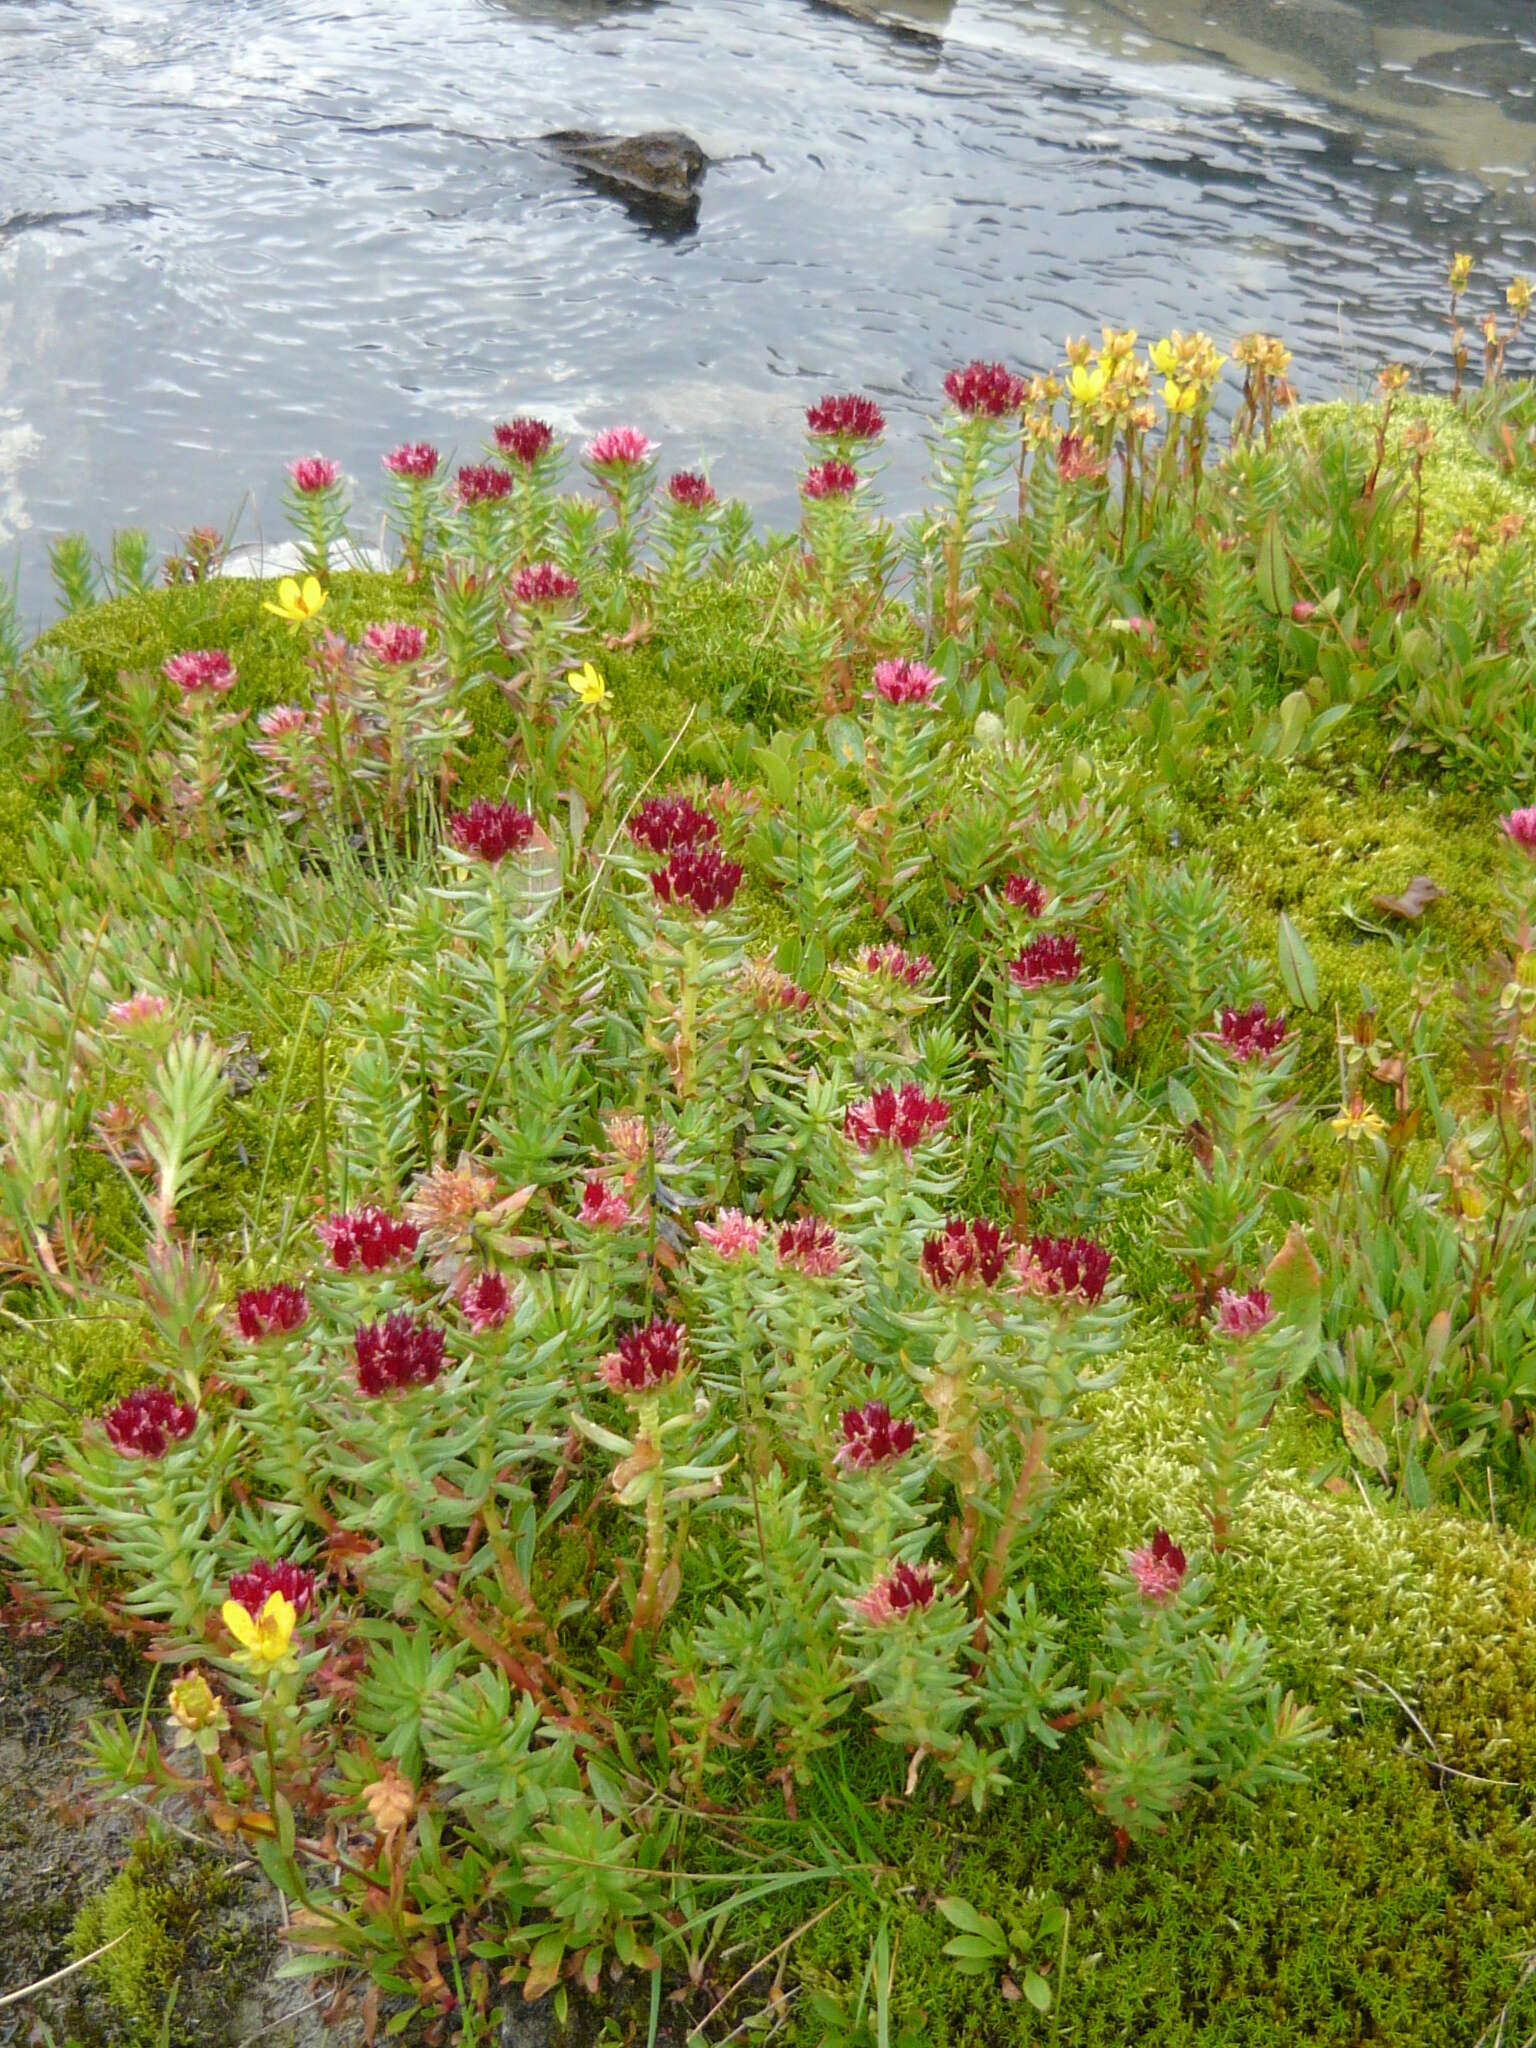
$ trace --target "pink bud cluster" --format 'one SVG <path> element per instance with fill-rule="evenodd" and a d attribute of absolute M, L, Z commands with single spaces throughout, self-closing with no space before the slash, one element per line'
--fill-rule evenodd
<path fill-rule="evenodd" d="M 850 1106 L 845 1115 L 844 1135 L 863 1152 L 870 1153 L 885 1147 L 899 1149 L 909 1157 L 915 1148 L 947 1124 L 950 1113 L 948 1104 L 927 1095 L 917 1084 L 907 1083 L 898 1090 L 887 1087 L 877 1088 L 867 1100 Z"/>

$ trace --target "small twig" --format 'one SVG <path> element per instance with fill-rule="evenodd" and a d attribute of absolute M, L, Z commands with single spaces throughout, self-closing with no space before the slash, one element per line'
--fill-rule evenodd
<path fill-rule="evenodd" d="M 1517 1782 L 1470 1774 L 1444 1762 L 1434 1738 L 1420 1717 L 1403 1697 L 1388 1681 L 1373 1672 L 1357 1675 L 1354 1681 L 1357 1690 L 1369 1691 L 1363 1680 L 1371 1680 L 1390 1696 L 1428 1745 L 1434 1755 L 1433 1768 L 1446 1775 L 1472 1783 L 1500 1789 L 1520 1790 Z"/>
<path fill-rule="evenodd" d="M 87 1955 L 28 1985 L 0 1996 L 0 2009 L 14 2005 L 59 1982 L 70 1977 L 107 1954 L 128 1938 L 131 1929 L 123 1932 Z"/>
<path fill-rule="evenodd" d="M 840 1894 L 790 1933 L 781 1943 L 751 1964 L 736 1980 L 710 2010 L 690 2031 L 689 2042 L 702 2042 L 704 2029 L 750 1979 L 789 1948 L 802 1936 L 845 1901 L 844 1896 Z"/>

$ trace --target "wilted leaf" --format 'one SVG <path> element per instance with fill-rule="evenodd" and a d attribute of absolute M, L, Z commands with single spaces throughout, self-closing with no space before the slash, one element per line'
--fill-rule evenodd
<path fill-rule="evenodd" d="M 1442 898 L 1445 892 L 1429 877 L 1423 874 L 1414 877 L 1399 896 L 1378 895 L 1372 898 L 1373 907 L 1380 912 L 1406 921 L 1416 921 L 1431 903 Z"/>
<path fill-rule="evenodd" d="M 1299 1224 L 1292 1224 L 1282 1247 L 1265 1270 L 1264 1283 L 1280 1318 L 1303 1335 L 1314 1351 L 1320 1338 L 1321 1322 L 1321 1269 Z"/>
<path fill-rule="evenodd" d="M 1388 1454 L 1384 1443 L 1368 1419 L 1346 1401 L 1340 1400 L 1340 1419 L 1345 1440 L 1350 1450 L 1359 1461 L 1385 1477 L 1388 1469 Z"/>

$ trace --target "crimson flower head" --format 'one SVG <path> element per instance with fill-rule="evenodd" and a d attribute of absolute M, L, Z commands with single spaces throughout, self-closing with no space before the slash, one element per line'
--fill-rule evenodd
<path fill-rule="evenodd" d="M 867 1470 L 893 1462 L 912 1449 L 917 1435 L 913 1424 L 906 1419 L 893 1420 L 885 1404 L 872 1401 L 862 1407 L 845 1410 L 841 1419 L 842 1441 L 835 1455 L 835 1462 L 846 1469 Z"/>
<path fill-rule="evenodd" d="M 676 505 L 695 512 L 704 512 L 717 503 L 717 493 L 702 474 L 688 471 L 678 471 L 669 478 L 666 487 L 668 497 Z"/>
<path fill-rule="evenodd" d="M 355 1268 L 365 1272 L 378 1272 L 403 1262 L 415 1255 L 420 1235 L 415 1225 L 371 1205 L 319 1220 L 315 1228 L 328 1253 L 334 1270 L 345 1273 Z"/>
<path fill-rule="evenodd" d="M 579 586 L 577 580 L 548 561 L 528 564 L 518 570 L 512 579 L 511 594 L 517 605 L 528 608 L 566 603 L 578 598 Z"/>
<path fill-rule="evenodd" d="M 691 848 L 704 841 L 713 841 L 719 836 L 714 819 L 697 809 L 687 798 L 680 795 L 667 795 L 648 799 L 639 806 L 629 822 L 629 835 L 634 842 L 657 856 L 666 856 L 682 848 Z"/>
<path fill-rule="evenodd" d="M 194 650 L 174 655 L 164 663 L 162 673 L 188 699 L 221 697 L 232 690 L 236 680 L 236 671 L 228 654 L 219 650 Z"/>
<path fill-rule="evenodd" d="M 383 466 L 394 476 L 404 481 L 429 482 L 436 476 L 441 462 L 440 454 L 434 446 L 425 442 L 401 443 L 382 458 Z"/>
<path fill-rule="evenodd" d="M 1107 1248 L 1087 1238 L 1054 1238 L 1036 1235 L 1015 1256 L 1015 1268 L 1027 1291 L 1037 1296 L 1094 1305 L 1102 1299 L 1109 1277 L 1111 1262 Z"/>
<path fill-rule="evenodd" d="M 1042 933 L 1028 942 L 1009 965 L 1010 977 L 1017 986 L 1027 990 L 1034 990 L 1053 985 L 1066 985 L 1077 979 L 1083 968 L 1082 956 L 1076 938 L 1069 934 Z"/>
<path fill-rule="evenodd" d="M 945 1291 L 955 1288 L 992 1287 L 1005 1270 L 1007 1246 L 1005 1235 L 997 1225 L 983 1218 L 970 1223 L 960 1219 L 948 1219 L 940 1233 L 925 1240 L 919 1262 L 924 1276 L 936 1290 Z"/>
<path fill-rule="evenodd" d="M 513 480 L 509 471 L 499 465 L 486 463 L 461 466 L 454 481 L 459 504 L 467 508 L 503 500 L 510 494 Z"/>
<path fill-rule="evenodd" d="M 1184 1551 L 1174 1543 L 1166 1530 L 1159 1528 L 1149 1546 L 1127 1553 L 1127 1564 L 1144 1600 L 1150 1605 L 1163 1606 L 1171 1604 L 1181 1589 L 1187 1571 L 1187 1561 Z"/>
<path fill-rule="evenodd" d="M 940 685 L 940 678 L 935 670 L 920 662 L 903 658 L 880 662 L 875 666 L 872 678 L 874 692 L 891 706 L 923 705 L 931 702 Z"/>
<path fill-rule="evenodd" d="M 513 1293 L 506 1278 L 498 1272 L 487 1269 L 476 1274 L 456 1290 L 459 1306 L 472 1332 L 481 1334 L 499 1327 L 506 1321 L 513 1307 Z"/>
<path fill-rule="evenodd" d="M 877 1626 L 888 1625 L 931 1607 L 935 1592 L 935 1577 L 927 1567 L 913 1567 L 905 1563 L 898 1563 L 866 1593 L 851 1603 L 854 1612 L 867 1623 Z"/>
<path fill-rule="evenodd" d="M 778 1237 L 776 1256 L 779 1267 L 813 1278 L 828 1278 L 840 1270 L 845 1260 L 844 1249 L 832 1225 L 820 1218 L 809 1216 L 796 1219 L 783 1227 Z"/>
<path fill-rule="evenodd" d="M 332 459 L 319 456 L 311 456 L 298 459 L 288 465 L 288 473 L 297 491 L 305 495 L 315 495 L 330 489 L 340 480 L 342 474 L 341 465 Z"/>
<path fill-rule="evenodd" d="M 848 463 L 835 459 L 830 459 L 811 468 L 803 479 L 800 488 L 802 497 L 812 501 L 848 497 L 855 491 L 859 480 L 856 470 Z"/>
<path fill-rule="evenodd" d="M 1107 464 L 1094 447 L 1082 437 L 1069 433 L 1063 433 L 1058 443 L 1056 460 L 1059 478 L 1063 483 L 1096 480 L 1105 476 Z"/>
<path fill-rule="evenodd" d="M 908 956 L 900 946 L 890 945 L 867 949 L 863 959 L 864 972 L 916 989 L 932 976 L 932 962 L 928 955 Z"/>
<path fill-rule="evenodd" d="M 128 1395 L 104 1415 L 103 1422 L 108 1441 L 120 1455 L 151 1459 L 163 1457 L 173 1443 L 187 1439 L 196 1427 L 196 1409 L 178 1400 L 166 1387 L 148 1385 Z"/>
<path fill-rule="evenodd" d="M 580 1222 L 589 1229 L 615 1230 L 625 1227 L 631 1220 L 631 1211 L 625 1195 L 599 1178 L 593 1176 L 585 1183 L 579 1215 Z"/>
<path fill-rule="evenodd" d="M 633 426 L 618 426 L 602 430 L 589 441 L 584 451 L 586 459 L 594 468 L 634 468 L 645 462 L 655 452 L 658 445 Z"/>
<path fill-rule="evenodd" d="M 944 391 L 954 406 L 967 417 L 1001 418 L 1018 411 L 1024 402 L 1026 390 L 1024 380 L 999 364 L 977 360 L 951 372 L 944 378 Z"/>
<path fill-rule="evenodd" d="M 885 418 L 876 401 L 859 394 L 826 395 L 806 410 L 806 427 L 811 436 L 841 443 L 877 440 L 884 434 Z"/>
<path fill-rule="evenodd" d="M 652 887 L 659 902 L 686 905 L 703 917 L 728 908 L 734 899 L 745 872 L 740 864 L 723 857 L 715 847 L 707 842 L 695 847 L 680 847 L 671 854 L 665 866 L 651 875 Z"/>
<path fill-rule="evenodd" d="M 928 1096 L 917 1084 L 907 1083 L 898 1090 L 887 1087 L 877 1088 L 867 1100 L 850 1106 L 845 1115 L 844 1135 L 862 1151 L 868 1153 L 884 1147 L 898 1148 L 909 1157 L 916 1146 L 947 1124 L 951 1110 L 945 1102 Z"/>
<path fill-rule="evenodd" d="M 443 1331 L 425 1318 L 400 1309 L 379 1321 L 359 1326 L 354 1335 L 356 1377 L 360 1391 L 371 1398 L 435 1383 L 445 1364 Z"/>
<path fill-rule="evenodd" d="M 1536 807 L 1515 810 L 1500 819 L 1500 826 L 1511 843 L 1527 857 L 1536 858 Z"/>
<path fill-rule="evenodd" d="M 658 1318 L 620 1338 L 616 1349 L 605 1357 L 600 1368 L 602 1378 L 613 1392 L 630 1395 L 647 1393 L 675 1380 L 684 1367 L 686 1348 L 685 1330 L 679 1322 Z"/>
<path fill-rule="evenodd" d="M 1042 916 L 1046 900 L 1044 888 L 1038 881 L 1021 873 L 1013 873 L 1006 878 L 1002 891 L 1004 901 L 1011 908 L 1021 910 L 1034 919 Z"/>
<path fill-rule="evenodd" d="M 447 821 L 450 840 L 460 853 L 496 867 L 508 855 L 524 851 L 532 840 L 536 827 L 531 815 L 508 803 L 476 798 L 465 811 L 452 813 Z"/>
<path fill-rule="evenodd" d="M 264 1288 L 243 1291 L 236 1299 L 236 1319 L 241 1334 L 248 1342 L 257 1343 L 270 1337 L 289 1334 L 303 1325 L 309 1316 L 307 1296 L 302 1288 L 291 1284 L 278 1284 Z"/>
<path fill-rule="evenodd" d="M 1265 1290 L 1257 1289 L 1243 1293 L 1221 1288 L 1217 1298 L 1216 1328 L 1222 1336 L 1241 1338 L 1258 1333 L 1273 1319 L 1274 1311 L 1271 1297 Z"/>
<path fill-rule="evenodd" d="M 427 640 L 425 629 L 418 625 L 395 622 L 372 625 L 366 629 L 364 640 L 367 651 L 381 666 L 392 667 L 406 666 L 421 660 L 426 648 Z"/>
<path fill-rule="evenodd" d="M 554 443 L 553 429 L 541 420 L 521 416 L 495 427 L 492 434 L 499 453 L 524 467 L 531 467 L 550 453 Z"/>
<path fill-rule="evenodd" d="M 293 1606 L 299 1619 L 303 1619 L 313 1603 L 316 1585 L 315 1571 L 286 1560 L 275 1562 L 259 1560 L 245 1571 L 230 1574 L 229 1597 L 245 1609 L 254 1618 L 259 1617 L 267 1600 L 274 1594 L 280 1595 Z"/>
<path fill-rule="evenodd" d="M 1223 1047 L 1242 1063 L 1249 1064 L 1268 1058 L 1279 1049 L 1286 1035 L 1286 1020 L 1283 1014 L 1270 1018 L 1262 1001 L 1244 1010 L 1222 1009 L 1219 1022 L 1219 1034 Z"/>

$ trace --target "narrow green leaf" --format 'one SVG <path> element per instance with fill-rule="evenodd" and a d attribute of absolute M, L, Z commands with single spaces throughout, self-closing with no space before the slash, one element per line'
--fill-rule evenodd
<path fill-rule="evenodd" d="M 1320 1000 L 1316 968 L 1304 941 L 1287 913 L 1281 912 L 1279 917 L 1277 944 L 1280 975 L 1287 995 L 1293 1004 L 1311 1013 L 1318 1011 Z"/>

